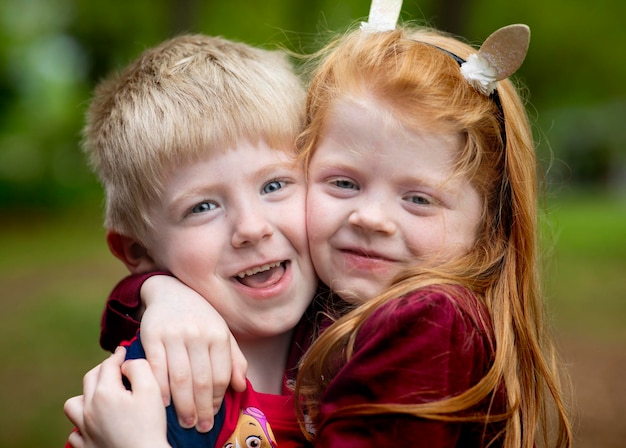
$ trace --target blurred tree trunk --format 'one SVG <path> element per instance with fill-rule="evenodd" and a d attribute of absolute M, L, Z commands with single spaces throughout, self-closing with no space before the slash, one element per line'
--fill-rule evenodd
<path fill-rule="evenodd" d="M 171 18 L 170 26 L 172 36 L 188 32 L 194 29 L 194 25 L 199 11 L 199 0 L 173 0 L 170 2 Z"/>
<path fill-rule="evenodd" d="M 468 0 L 438 0 L 434 2 L 434 8 L 435 24 L 438 29 L 457 35 L 465 36 L 467 31 L 467 26 L 468 11 L 470 10 L 472 1 Z"/>

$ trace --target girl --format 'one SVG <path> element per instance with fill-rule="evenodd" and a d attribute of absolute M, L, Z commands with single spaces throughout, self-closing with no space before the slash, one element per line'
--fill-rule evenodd
<path fill-rule="evenodd" d="M 429 30 L 400 29 L 381 32 L 354 31 L 328 47 L 310 84 L 307 108 L 308 126 L 300 141 L 308 168 L 307 222 L 312 259 L 320 279 L 355 308 L 322 333 L 302 360 L 295 395 L 302 400 L 301 413 L 315 429 L 315 446 L 397 446 L 409 440 L 420 446 L 480 446 L 533 447 L 542 437 L 548 445 L 548 403 L 552 398 L 557 420 L 555 447 L 570 445 L 570 431 L 561 396 L 552 345 L 545 328 L 537 262 L 537 179 L 532 137 L 522 102 L 510 81 L 500 80 L 515 71 L 525 55 L 529 32 L 525 26 L 514 26 L 495 33 L 479 52 L 451 37 Z M 390 279 L 392 285 L 379 295 L 380 287 Z"/>
<path fill-rule="evenodd" d="M 537 178 L 533 142 L 524 107 L 513 85 L 504 79 L 514 72 L 526 53 L 527 28 L 515 27 L 490 39 L 479 53 L 458 40 L 426 29 L 356 30 L 328 47 L 311 82 L 307 106 L 308 128 L 300 140 L 309 175 L 307 222 L 313 262 L 321 280 L 353 308 L 322 332 L 301 362 L 296 390 L 303 426 L 316 446 L 393 446 L 409 443 L 420 446 L 497 446 L 529 448 L 542 441 L 551 446 L 570 446 L 572 437 L 562 399 L 552 344 L 546 331 L 538 275 L 536 229 Z M 552 401 L 557 427 L 550 428 L 556 440 L 548 440 L 548 409 Z"/>

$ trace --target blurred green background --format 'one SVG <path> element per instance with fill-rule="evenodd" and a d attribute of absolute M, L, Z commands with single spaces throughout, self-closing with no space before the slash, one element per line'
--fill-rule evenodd
<path fill-rule="evenodd" d="M 0 11 L 0 447 L 56 447 L 63 445 L 71 427 L 61 411 L 65 398 L 80 393 L 82 375 L 106 355 L 98 346 L 99 320 L 104 299 L 114 284 L 126 271 L 107 251 L 101 221 L 101 193 L 79 150 L 80 129 L 91 89 L 100 78 L 130 61 L 144 49 L 183 31 L 201 32 L 262 45 L 281 43 L 301 53 L 315 50 L 330 31 L 338 31 L 368 15 L 369 0 L 266 0 L 199 1 L 193 0 L 1 0 Z M 531 49 L 518 78 L 528 89 L 529 109 L 548 186 L 545 217 L 546 286 L 553 325 L 574 385 L 576 447 L 622 447 L 626 438 L 626 387 L 622 379 L 626 366 L 626 49 L 625 4 L 622 0 L 527 0 L 523 3 L 489 0 L 405 1 L 403 19 L 424 21 L 479 43 L 496 28 L 514 22 L 528 23 L 532 29 Z"/>

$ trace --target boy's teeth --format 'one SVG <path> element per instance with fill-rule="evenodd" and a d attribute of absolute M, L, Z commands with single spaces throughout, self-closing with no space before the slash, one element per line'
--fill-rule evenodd
<path fill-rule="evenodd" d="M 272 268 L 280 266 L 281 262 L 274 262 L 276 263 L 272 263 L 266 264 L 249 269 L 238 274 L 237 273 L 237 277 L 242 278 L 261 272 L 266 271 Z"/>

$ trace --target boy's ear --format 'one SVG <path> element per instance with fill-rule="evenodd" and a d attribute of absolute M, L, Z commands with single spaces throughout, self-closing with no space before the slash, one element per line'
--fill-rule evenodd
<path fill-rule="evenodd" d="M 135 239 L 109 230 L 106 235 L 107 242 L 111 253 L 123 262 L 132 274 L 140 274 L 150 272 L 157 269 L 156 263 L 148 253 L 148 250 L 139 242 Z"/>

